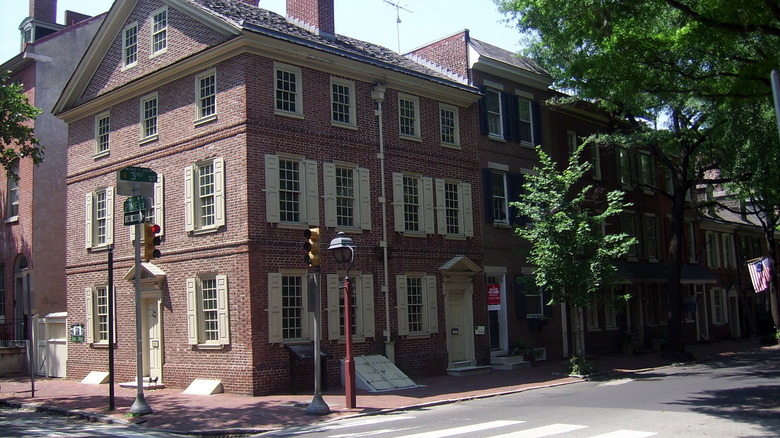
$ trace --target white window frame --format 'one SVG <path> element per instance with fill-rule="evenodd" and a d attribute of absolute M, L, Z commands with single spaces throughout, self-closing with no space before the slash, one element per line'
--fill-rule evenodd
<path fill-rule="evenodd" d="M 85 342 L 94 346 L 108 346 L 109 342 L 108 337 L 108 310 L 108 301 L 109 288 L 107 284 L 98 284 L 91 287 L 84 288 L 85 294 L 86 320 L 84 338 Z M 101 293 L 106 295 L 104 296 L 105 303 L 101 303 Z M 116 330 L 114 330 L 114 342 L 116 342 Z M 116 318 L 113 325 L 116 329 Z M 114 310 L 116 307 L 116 302 L 114 299 Z M 105 330 L 101 330 L 101 326 L 105 326 Z"/>
<path fill-rule="evenodd" d="M 373 274 L 364 273 L 357 271 L 350 274 L 351 286 L 353 293 L 352 306 L 353 310 L 352 314 L 354 330 L 352 334 L 354 341 L 360 342 L 368 338 L 376 337 Z M 343 287 L 344 272 L 337 272 L 326 276 L 327 286 L 327 306 L 328 324 L 327 331 L 329 341 L 345 340 L 344 323 L 344 292 Z"/>
<path fill-rule="evenodd" d="M 471 184 L 461 181 L 446 179 L 435 179 L 436 197 L 436 202 L 437 226 L 438 234 L 448 237 L 473 237 L 474 233 L 473 224 L 473 212 Z M 448 196 L 447 186 L 454 187 L 455 198 Z M 449 219 L 456 221 L 457 233 L 450 229 L 451 225 Z"/>
<path fill-rule="evenodd" d="M 5 214 L 6 216 L 5 223 L 17 222 L 19 218 L 19 201 L 20 197 L 19 180 L 15 179 L 10 172 L 7 176 L 6 210 Z M 18 158 L 11 162 L 9 166 L 11 171 L 19 177 L 20 162 Z"/>
<path fill-rule="evenodd" d="M 323 163 L 323 179 L 325 214 L 325 225 L 330 228 L 362 230 L 371 230 L 371 210 L 372 206 L 370 192 L 370 174 L 369 169 L 360 167 L 351 163 L 340 163 Z M 346 192 L 339 187 L 340 177 L 338 173 L 345 170 L 352 170 L 352 193 Z M 351 224 L 346 224 L 341 220 L 344 211 L 342 203 L 351 200 L 352 204 Z"/>
<path fill-rule="evenodd" d="M 330 77 L 330 84 L 331 121 L 332 126 L 354 129 L 357 127 L 356 110 L 355 87 L 354 81 L 334 77 Z M 346 117 L 347 121 L 341 120 L 337 120 L 337 115 Z M 338 86 L 340 89 L 338 93 L 333 89 Z M 346 90 L 346 97 L 340 90 Z"/>
<path fill-rule="evenodd" d="M 405 274 L 396 275 L 397 308 L 398 326 L 398 336 L 429 336 L 439 332 L 438 317 L 438 309 L 436 285 L 436 277 L 433 275 L 427 275 L 423 273 L 409 273 Z M 421 292 L 421 299 L 419 305 L 421 309 L 420 313 L 422 330 L 412 331 L 409 324 L 408 279 L 414 279 L 420 282 Z"/>
<path fill-rule="evenodd" d="M 457 107 L 451 105 L 440 103 L 439 108 L 440 141 L 442 146 L 450 148 L 460 149 L 459 118 L 459 111 Z"/>
<path fill-rule="evenodd" d="M 530 284 L 529 286 L 537 293 L 525 293 L 524 297 L 526 309 L 526 318 L 531 319 L 543 319 L 545 316 L 544 312 L 545 308 L 544 291 L 535 284 Z M 530 305 L 529 304 L 538 303 L 538 308 L 534 305 Z"/>
<path fill-rule="evenodd" d="M 319 195 L 317 162 L 313 160 L 307 160 L 300 156 L 284 154 L 265 154 L 266 208 L 267 222 L 288 226 L 309 225 L 318 227 L 320 218 L 319 211 Z M 282 186 L 284 171 L 279 166 L 285 162 L 298 162 L 298 181 L 297 188 Z M 283 206 L 285 193 L 291 194 L 294 190 L 298 195 L 297 206 L 298 204 L 297 218 L 283 217 Z"/>
<path fill-rule="evenodd" d="M 302 72 L 301 68 L 285 64 L 274 62 L 273 90 L 274 114 L 298 118 L 303 118 L 303 101 L 302 78 Z M 280 88 L 280 81 L 292 84 L 293 90 Z M 291 76 L 282 79 L 278 78 L 281 73 Z M 279 98 L 281 93 L 285 98 Z M 284 106 L 289 106 L 293 108 L 284 108 Z"/>
<path fill-rule="evenodd" d="M 123 69 L 128 69 L 137 65 L 138 59 L 138 28 L 139 30 L 138 22 L 134 22 L 129 24 L 123 29 L 121 34 L 122 44 L 122 59 Z M 129 36 L 128 35 L 129 32 L 135 33 L 133 37 L 134 41 L 130 42 L 128 40 Z"/>
<path fill-rule="evenodd" d="M 532 101 L 530 98 L 519 96 L 517 98 L 517 125 L 518 133 L 521 139 L 521 144 L 525 146 L 535 146 L 537 142 L 535 136 Z M 527 133 L 528 140 L 524 139 Z"/>
<path fill-rule="evenodd" d="M 421 139 L 420 122 L 421 111 L 418 97 L 399 93 L 398 98 L 398 112 L 399 134 L 400 138 L 412 140 L 416 141 Z"/>
<path fill-rule="evenodd" d="M 714 288 L 710 290 L 710 297 L 712 321 L 713 325 L 725 325 L 728 321 L 728 299 L 726 289 Z"/>
<path fill-rule="evenodd" d="M 153 12 L 150 16 L 150 38 L 149 42 L 150 46 L 150 58 L 167 52 L 167 39 L 168 22 L 169 24 L 168 15 L 168 7 L 163 7 Z M 159 18 L 162 14 L 164 23 L 160 26 Z M 162 37 L 156 42 L 155 39 L 158 35 Z M 161 47 L 156 49 L 155 45 L 160 43 Z"/>
<path fill-rule="evenodd" d="M 643 244 L 645 251 L 645 256 L 649 262 L 659 262 L 660 237 L 660 227 L 657 215 L 645 213 L 643 219 Z"/>
<path fill-rule="evenodd" d="M 571 130 L 567 130 L 566 135 L 568 150 L 570 156 L 575 154 L 578 145 L 578 140 L 577 133 Z"/>
<path fill-rule="evenodd" d="M 194 85 L 195 89 L 196 105 L 195 125 L 206 123 L 217 119 L 217 78 L 216 69 L 212 68 L 195 76 L 195 81 Z M 209 78 L 213 78 L 213 85 L 204 89 L 202 82 Z M 203 114 L 208 108 L 212 108 L 211 112 Z"/>
<path fill-rule="evenodd" d="M 159 129 L 159 104 L 158 93 L 155 92 L 144 96 L 140 100 L 140 140 L 140 144 L 151 142 L 157 140 Z M 153 102 L 153 108 L 147 108 L 147 105 Z"/>
<path fill-rule="evenodd" d="M 490 183 L 491 187 L 491 204 L 490 208 L 492 209 L 493 224 L 498 225 L 509 225 L 510 221 L 509 212 L 508 175 L 507 172 L 494 169 L 490 169 L 491 179 Z M 500 178 L 501 182 L 503 195 L 498 197 L 493 189 L 496 177 Z M 500 212 L 503 217 L 502 219 L 495 213 Z"/>
<path fill-rule="evenodd" d="M 94 158 L 102 157 L 110 154 L 110 134 L 111 130 L 110 117 L 110 112 L 105 112 L 95 116 L 95 125 L 94 129 L 95 135 L 95 147 Z"/>
<path fill-rule="evenodd" d="M 307 293 L 307 272 L 303 270 L 284 270 L 284 271 L 268 273 L 268 292 L 269 300 L 268 315 L 269 343 L 296 343 L 310 341 L 313 335 Z M 286 314 L 285 303 L 290 301 L 283 299 L 283 281 L 285 277 L 296 280 L 300 286 L 299 306 L 295 307 L 299 309 L 297 318 L 300 325 L 300 337 L 285 337 L 283 324 Z"/>
<path fill-rule="evenodd" d="M 225 166 L 223 157 L 216 157 L 211 159 L 199 162 L 185 168 L 185 231 L 196 234 L 215 232 L 221 227 L 225 226 Z M 210 195 L 213 201 L 213 223 L 205 223 L 201 211 L 203 207 L 201 199 L 201 177 L 206 175 L 200 175 L 202 167 L 212 164 L 213 190 Z"/>
<path fill-rule="evenodd" d="M 113 244 L 114 238 L 114 190 L 112 186 L 95 190 L 86 194 L 85 223 L 85 248 L 88 250 L 108 249 Z M 102 192 L 105 196 L 105 210 L 103 216 L 99 216 L 98 205 L 98 197 Z M 105 229 L 104 242 L 98 242 L 99 238 L 98 229 L 101 225 L 101 220 Z"/>
<path fill-rule="evenodd" d="M 622 147 L 618 147 L 614 150 L 616 151 L 617 159 L 618 183 L 624 187 L 631 187 L 633 183 L 631 168 L 631 152 L 627 149 Z"/>
<path fill-rule="evenodd" d="M 393 196 L 394 218 L 394 231 L 409 235 L 421 236 L 434 234 L 435 223 L 434 220 L 434 214 L 433 179 L 429 177 L 424 177 L 418 174 L 393 173 Z M 416 180 L 417 191 L 416 196 L 417 201 L 407 203 L 408 197 L 405 196 L 404 178 L 412 180 Z M 413 221 L 406 221 L 408 215 L 415 215 L 417 219 Z M 416 223 L 418 226 L 416 230 L 411 227 L 407 227 L 407 223 Z"/>
<path fill-rule="evenodd" d="M 485 105 L 487 129 L 489 138 L 501 140 L 504 140 L 503 102 L 501 90 L 493 87 L 485 87 Z M 491 106 L 491 103 L 496 103 L 496 106 Z"/>
<path fill-rule="evenodd" d="M 648 152 L 644 151 L 640 151 L 638 155 L 639 163 L 638 162 L 640 177 L 640 181 L 642 184 L 642 190 L 647 193 L 652 193 L 649 187 L 656 187 L 655 164 L 654 157 Z"/>
<path fill-rule="evenodd" d="M 199 274 L 195 277 L 186 279 L 188 344 L 199 349 L 220 349 L 230 344 L 229 292 L 227 275 L 221 274 Z M 209 309 L 204 309 L 203 285 L 205 281 L 215 281 L 215 308 Z M 207 310 L 213 314 L 216 325 L 216 339 L 206 339 L 206 333 L 207 329 L 205 319 Z"/>
<path fill-rule="evenodd" d="M 723 260 L 723 267 L 732 269 L 736 267 L 736 259 L 734 237 L 732 234 L 723 233 L 721 236 L 721 245 Z"/>
<path fill-rule="evenodd" d="M 710 268 L 719 268 L 721 259 L 720 244 L 720 240 L 717 233 L 712 231 L 705 231 L 705 249 L 707 257 L 707 266 Z"/>
<path fill-rule="evenodd" d="M 613 288 L 609 288 L 605 291 L 606 297 L 606 301 L 604 304 L 605 328 L 606 330 L 615 329 L 617 328 L 617 311 L 614 306 L 615 301 L 614 299 L 615 295 L 615 291 Z"/>

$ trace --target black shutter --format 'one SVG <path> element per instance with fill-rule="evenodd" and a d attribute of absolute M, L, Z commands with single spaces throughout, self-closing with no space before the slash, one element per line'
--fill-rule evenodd
<path fill-rule="evenodd" d="M 518 115 L 519 105 L 517 97 L 514 95 L 502 92 L 501 94 L 504 129 L 504 138 L 508 140 L 513 140 L 520 141 L 520 136 L 519 122 Z"/>
<path fill-rule="evenodd" d="M 507 203 L 515 202 L 519 200 L 519 196 L 523 193 L 523 176 L 520 174 L 513 174 L 511 173 L 507 175 Z M 523 225 L 527 223 L 527 218 L 523 217 L 522 218 L 518 217 L 518 209 L 510 204 L 509 209 L 509 223 L 513 225 Z"/>
<path fill-rule="evenodd" d="M 533 142 L 534 146 L 542 144 L 542 130 L 541 111 L 541 107 L 539 103 L 533 100 L 531 103 L 533 137 Z"/>
<path fill-rule="evenodd" d="M 483 96 L 480 98 L 479 103 L 480 128 L 480 132 L 485 135 L 489 134 L 488 122 L 488 118 L 486 96 L 486 86 L 480 86 L 479 89 Z"/>
<path fill-rule="evenodd" d="M 493 203 L 492 180 L 492 171 L 489 169 L 483 169 L 483 177 L 484 191 L 483 189 L 484 199 L 485 219 L 488 224 L 492 224 L 495 219 L 493 213 Z"/>
<path fill-rule="evenodd" d="M 525 292 L 525 280 L 523 275 L 518 274 L 514 276 L 514 285 L 516 302 L 515 304 L 516 318 L 520 319 L 524 319 L 527 314 Z"/>

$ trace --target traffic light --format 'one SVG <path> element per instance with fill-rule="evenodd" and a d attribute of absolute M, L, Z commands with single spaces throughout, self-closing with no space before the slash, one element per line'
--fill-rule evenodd
<path fill-rule="evenodd" d="M 304 259 L 308 266 L 312 267 L 315 266 L 319 266 L 320 260 L 319 255 L 320 245 L 319 241 L 320 237 L 320 232 L 318 227 L 307 229 L 304 232 L 304 237 L 309 240 L 303 244 L 303 247 L 307 252 Z"/>
<path fill-rule="evenodd" d="M 161 239 L 158 235 L 162 229 L 158 224 L 148 223 L 144 223 L 143 259 L 148 260 L 159 258 L 161 254 L 160 250 L 155 247 L 161 244 Z"/>

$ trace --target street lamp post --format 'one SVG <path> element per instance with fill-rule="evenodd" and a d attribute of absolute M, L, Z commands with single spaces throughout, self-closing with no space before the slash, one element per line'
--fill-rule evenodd
<path fill-rule="evenodd" d="M 328 249 L 332 251 L 338 264 L 349 263 L 344 278 L 344 314 L 345 336 L 345 359 L 344 363 L 345 373 L 345 385 L 346 407 L 350 409 L 356 407 L 355 382 L 355 366 L 352 354 L 352 313 L 351 284 L 349 276 L 349 272 L 354 262 L 356 246 L 351 238 L 345 236 L 344 232 L 338 232 L 337 237 L 332 240 Z"/>

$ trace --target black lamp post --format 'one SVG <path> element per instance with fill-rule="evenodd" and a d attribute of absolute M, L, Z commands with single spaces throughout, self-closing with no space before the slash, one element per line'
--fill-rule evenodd
<path fill-rule="evenodd" d="M 351 238 L 347 237 L 343 232 L 338 232 L 337 237 L 332 240 L 328 249 L 332 251 L 337 263 L 341 264 L 345 263 L 349 263 L 344 278 L 344 308 L 345 344 L 346 345 L 344 366 L 345 368 L 345 385 L 346 407 L 350 409 L 356 407 L 355 382 L 355 366 L 352 354 L 352 319 L 351 286 L 349 272 L 353 265 L 356 246 Z"/>

